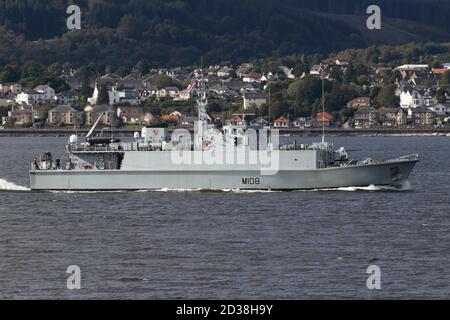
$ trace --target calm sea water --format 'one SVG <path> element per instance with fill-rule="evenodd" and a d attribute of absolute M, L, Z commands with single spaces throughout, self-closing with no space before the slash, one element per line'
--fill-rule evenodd
<path fill-rule="evenodd" d="M 387 158 L 419 152 L 422 158 L 410 178 L 411 190 L 399 192 L 381 191 L 331 191 L 254 193 L 156 192 L 68 193 L 37 193 L 27 191 L 29 162 L 37 155 L 47 150 L 62 157 L 66 138 L 38 137 L 9 138 L 0 137 L 0 195 L 0 299 L 88 299 L 92 298 L 107 299 L 224 298 L 228 299 L 397 298 L 450 298 L 450 137 L 337 137 L 328 139 L 351 150 L 355 157 Z M 374 264 L 381 268 L 382 291 L 371 291 L 366 288 L 367 267 Z M 77 264 L 81 269 L 81 290 L 68 290 L 66 268 Z M 310 138 L 297 138 L 299 143 L 314 140 Z"/>

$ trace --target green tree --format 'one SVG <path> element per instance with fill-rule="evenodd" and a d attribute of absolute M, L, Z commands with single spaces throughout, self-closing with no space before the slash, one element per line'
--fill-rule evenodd
<path fill-rule="evenodd" d="M 338 82 L 342 82 L 343 79 L 342 78 L 341 72 L 340 72 L 339 68 L 332 68 L 331 72 L 330 73 L 330 78 L 336 80 Z"/>
<path fill-rule="evenodd" d="M 150 70 L 150 66 L 147 60 L 146 59 L 142 59 L 136 64 L 135 68 L 139 73 L 140 75 L 144 75 L 148 74 Z"/>
<path fill-rule="evenodd" d="M 22 79 L 33 78 L 39 78 L 45 75 L 46 71 L 45 67 L 41 64 L 34 61 L 27 63 L 22 70 L 22 73 L 21 77 Z"/>
<path fill-rule="evenodd" d="M 436 98 L 438 103 L 445 103 L 446 101 L 446 93 L 447 93 L 445 89 L 441 88 L 440 88 L 437 93 L 437 94 Z"/>
<path fill-rule="evenodd" d="M 9 82 L 15 82 L 19 81 L 21 73 L 20 69 L 15 65 L 6 65 L 5 67 L 0 69 L 0 83 Z"/>
<path fill-rule="evenodd" d="M 450 70 L 447 70 L 442 76 L 442 84 L 446 86 L 449 86 L 450 84 Z"/>
<path fill-rule="evenodd" d="M 317 104 L 320 99 L 322 94 L 322 90 L 321 79 L 313 76 L 308 75 L 301 79 L 296 81 L 289 85 L 287 92 L 288 96 L 291 101 L 291 108 L 294 116 L 301 115 L 308 115 L 312 113 L 314 109 L 314 105 Z M 326 80 L 326 90 L 330 88 L 330 83 Z M 284 106 L 283 103 L 279 105 Z M 283 109 L 282 111 L 287 111 Z"/>
<path fill-rule="evenodd" d="M 1 117 L 5 117 L 7 116 L 9 111 L 11 111 L 11 107 L 0 107 L 0 119 Z"/>
<path fill-rule="evenodd" d="M 106 86 L 101 86 L 99 92 L 97 102 L 98 105 L 107 104 L 109 104 L 109 96 L 108 91 Z"/>
<path fill-rule="evenodd" d="M 164 74 L 161 74 L 157 75 L 153 78 L 152 83 L 154 85 L 158 88 L 164 88 L 170 86 L 175 86 L 179 88 L 181 87 L 179 82 L 177 81 L 175 81 L 170 77 Z"/>
<path fill-rule="evenodd" d="M 343 82 L 346 83 L 351 83 L 356 81 L 356 71 L 352 64 L 350 64 L 347 68 L 345 72 L 344 73 Z"/>
<path fill-rule="evenodd" d="M 129 38 L 135 39 L 139 39 L 142 33 L 142 31 L 141 27 L 137 18 L 130 15 L 124 15 L 121 19 L 119 25 L 117 29 L 117 32 L 124 37 Z"/>
<path fill-rule="evenodd" d="M 397 106 L 398 102 L 398 97 L 395 96 L 395 92 L 396 88 L 394 85 L 390 85 L 386 86 L 383 86 L 380 90 L 377 96 L 375 101 L 378 106 L 393 107 Z"/>

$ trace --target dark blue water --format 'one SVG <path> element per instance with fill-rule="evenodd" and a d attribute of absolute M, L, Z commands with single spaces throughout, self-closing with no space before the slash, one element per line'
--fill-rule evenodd
<path fill-rule="evenodd" d="M 37 193 L 26 191 L 0 191 L 0 299 L 40 299 L 47 298 L 70 299 L 98 298 L 102 299 L 225 298 L 229 299 L 394 298 L 450 298 L 450 137 L 336 137 L 328 140 L 352 150 L 355 157 L 387 158 L 419 152 L 422 158 L 410 177 L 411 190 L 402 192 L 330 191 L 273 193 L 139 192 L 92 193 Z M 32 159 L 44 151 L 50 151 L 57 155 L 63 155 L 66 138 L 10 138 L 0 137 L 0 185 L 2 189 L 28 186 L 27 170 Z M 382 290 L 372 292 L 366 288 L 367 267 L 374 264 L 381 268 Z M 81 290 L 67 290 L 66 285 L 66 267 L 77 264 L 81 269 Z M 311 141 L 311 138 L 297 138 L 299 142 Z"/>

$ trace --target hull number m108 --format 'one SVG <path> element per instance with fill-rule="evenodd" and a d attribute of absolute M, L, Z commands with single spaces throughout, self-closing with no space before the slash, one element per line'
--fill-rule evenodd
<path fill-rule="evenodd" d="M 242 178 L 242 184 L 245 185 L 260 185 L 261 183 L 261 182 L 260 178 Z"/>

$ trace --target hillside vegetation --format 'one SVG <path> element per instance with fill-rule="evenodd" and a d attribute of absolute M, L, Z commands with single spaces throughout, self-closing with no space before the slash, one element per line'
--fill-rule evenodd
<path fill-rule="evenodd" d="M 383 44 L 396 44 L 414 41 L 433 41 L 440 42 L 450 40 L 449 1 L 437 0 L 379 0 L 386 28 L 381 31 L 368 32 L 364 27 L 367 6 L 373 1 L 359 0 L 316 0 L 179 0 L 175 1 L 143 0 L 0 0 L 0 64 L 21 63 L 32 60 L 45 64 L 69 62 L 76 66 L 93 63 L 117 66 L 125 64 L 131 66 L 144 59 L 157 66 L 179 66 L 197 64 L 203 54 L 206 63 L 229 61 L 237 63 L 253 58 L 272 56 L 284 56 L 292 54 L 330 53 L 349 48 L 360 48 Z M 68 32 L 66 28 L 66 7 L 74 2 L 82 8 L 82 30 Z"/>

